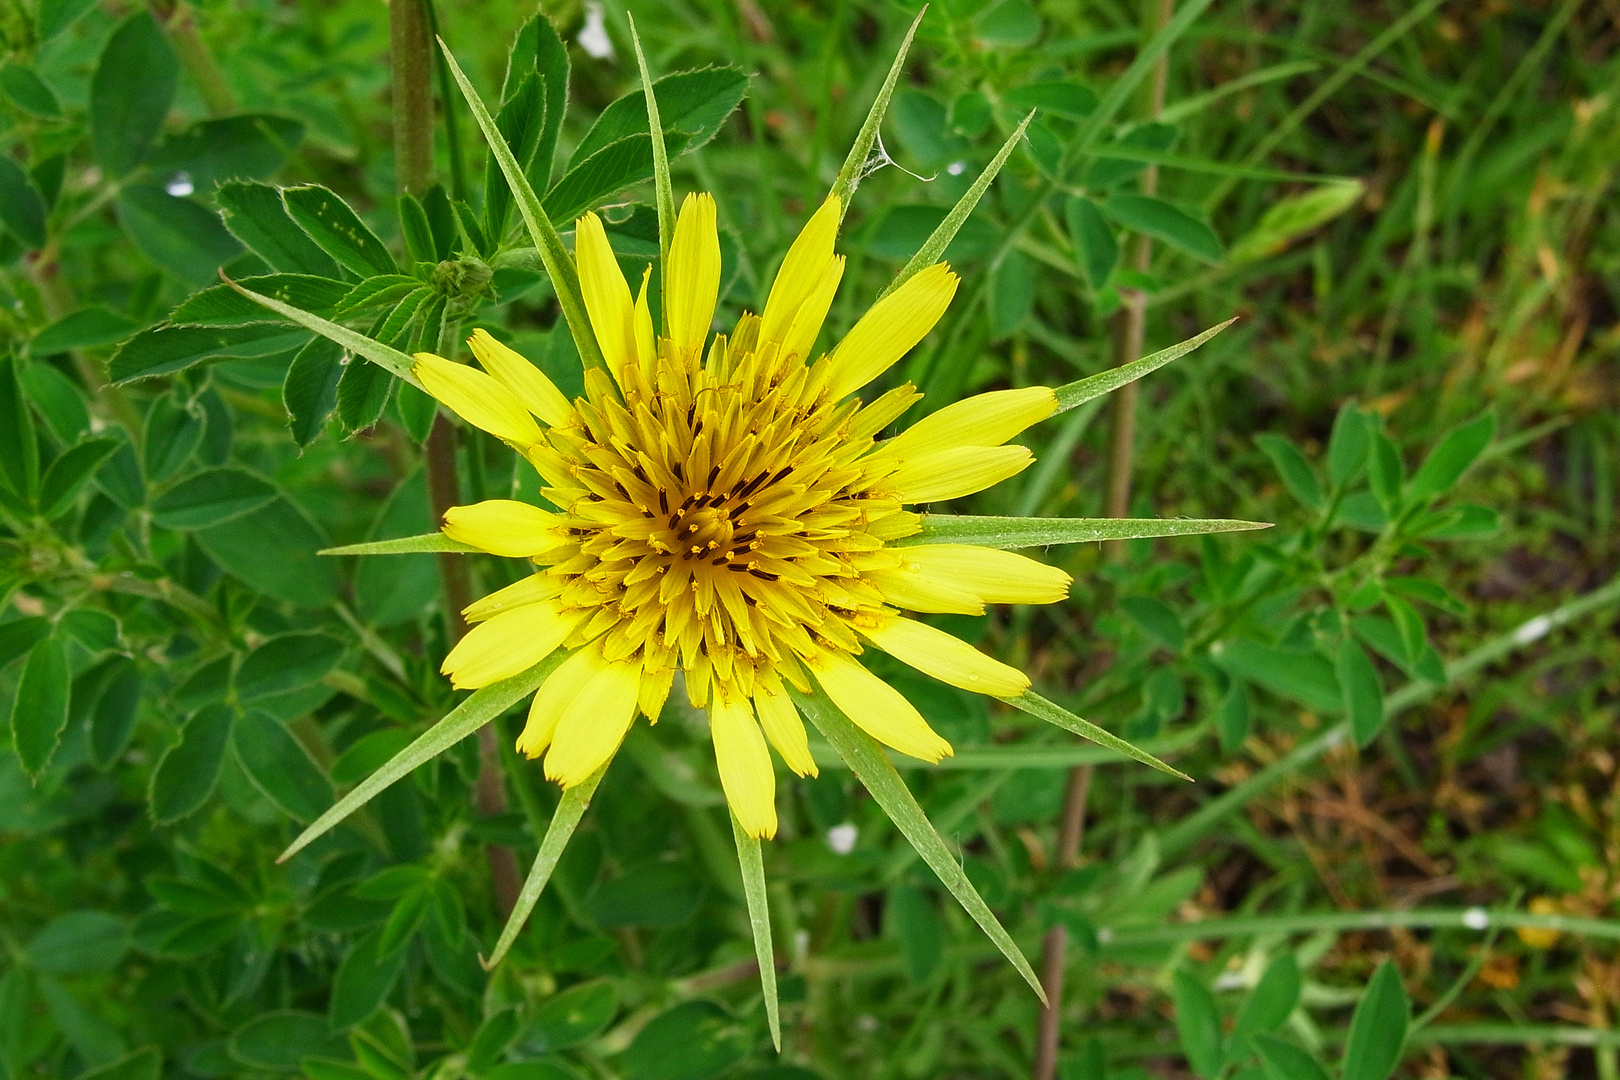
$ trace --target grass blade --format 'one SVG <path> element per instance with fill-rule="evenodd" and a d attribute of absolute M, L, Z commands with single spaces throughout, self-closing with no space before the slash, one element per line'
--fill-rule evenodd
<path fill-rule="evenodd" d="M 1173 777 L 1192 782 L 1193 778 L 1168 765 L 1125 740 L 1078 716 L 1033 692 L 1028 692 L 1016 698 L 1000 699 L 1023 711 Z"/>
<path fill-rule="evenodd" d="M 490 957 L 486 960 L 480 955 L 480 963 L 487 972 L 499 964 L 510 948 L 556 867 L 608 767 L 604 765 L 582 783 L 564 791 L 513 909 Z"/>
<path fill-rule="evenodd" d="M 830 743 L 934 873 L 1037 994 L 1045 1005 L 1046 996 L 1039 980 L 1019 948 L 973 886 L 959 862 L 942 839 L 876 742 L 853 724 L 819 689 L 814 695 L 792 695 L 803 713 Z"/>
<path fill-rule="evenodd" d="M 482 550 L 454 540 L 441 533 L 435 533 L 348 545 L 320 550 L 317 554 L 330 556 L 404 554 L 440 552 L 477 552 Z"/>
<path fill-rule="evenodd" d="M 892 96 L 912 41 L 926 11 L 926 6 L 914 19 L 905 36 L 883 84 L 878 93 L 843 165 L 831 189 L 831 194 L 840 198 L 841 216 L 847 213 L 853 193 L 868 172 L 867 163 L 882 120 Z"/>
<path fill-rule="evenodd" d="M 341 822 L 387 787 L 481 727 L 536 690 L 550 673 L 560 664 L 565 654 L 559 651 L 524 672 L 476 691 L 432 727 L 342 798 L 301 833 L 278 858 L 278 863 L 285 861 Z"/>
<path fill-rule="evenodd" d="M 894 541 L 896 547 L 941 543 L 968 544 L 1001 549 L 1015 549 L 1057 544 L 1248 531 L 1271 528 L 1271 523 L 1226 519 L 1123 519 L 1041 518 L 924 514 L 920 533 Z"/>
<path fill-rule="evenodd" d="M 512 192 L 552 283 L 570 330 L 585 365 L 606 366 L 588 319 L 574 261 L 487 108 L 441 38 L 439 43 L 452 73 Z"/>
<path fill-rule="evenodd" d="M 337 343 L 351 353 L 366 358 L 414 387 L 422 388 L 412 371 L 414 361 L 410 356 L 346 327 L 246 288 L 220 273 L 226 285 L 264 307 Z"/>
<path fill-rule="evenodd" d="M 654 167 L 655 195 L 661 257 L 660 267 L 668 266 L 676 213 L 667 153 L 659 111 L 649 70 L 633 17 L 627 14 L 642 84 L 648 118 Z"/>
<path fill-rule="evenodd" d="M 749 835 L 740 825 L 734 815 L 729 815 L 737 848 L 741 873 L 758 964 L 768 1023 L 775 1049 L 781 1052 L 780 1018 L 774 953 L 760 839 Z"/>
<path fill-rule="evenodd" d="M 1206 330 L 1192 338 L 1148 356 L 1057 388 L 1058 412 L 1066 411 L 1136 380 L 1192 352 L 1237 321 L 1235 317 Z"/>
<path fill-rule="evenodd" d="M 890 294 L 918 271 L 936 262 L 975 208 L 1024 134 L 1035 113 L 1032 109 L 983 171 L 921 247 L 901 269 L 880 295 L 879 299 Z"/>

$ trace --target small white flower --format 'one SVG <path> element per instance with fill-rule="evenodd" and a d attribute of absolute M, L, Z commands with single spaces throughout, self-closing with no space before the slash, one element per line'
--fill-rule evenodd
<path fill-rule="evenodd" d="M 829 847 L 833 852 L 839 855 L 847 855 L 851 853 L 856 845 L 859 835 L 857 826 L 851 823 L 843 823 L 828 830 L 826 840 Z"/>
<path fill-rule="evenodd" d="M 604 5 L 598 0 L 589 0 L 586 5 L 585 24 L 577 38 L 578 45 L 590 56 L 597 59 L 612 59 L 615 55 L 615 50 L 606 30 Z"/>
<path fill-rule="evenodd" d="M 165 189 L 170 196 L 183 197 L 191 195 L 195 190 L 192 181 L 187 172 L 181 171 L 175 174 L 166 185 Z"/>
<path fill-rule="evenodd" d="M 1483 931 L 1489 927 L 1489 914 L 1481 907 L 1472 907 L 1464 911 L 1462 918 L 1463 926 L 1476 931 Z"/>
<path fill-rule="evenodd" d="M 963 161 L 954 161 L 948 165 L 946 170 L 949 175 L 954 176 L 961 175 L 966 169 L 966 163 Z"/>

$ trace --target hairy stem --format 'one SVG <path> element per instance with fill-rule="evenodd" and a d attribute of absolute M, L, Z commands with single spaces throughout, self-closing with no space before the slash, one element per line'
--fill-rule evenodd
<path fill-rule="evenodd" d="M 237 113 L 240 107 L 235 94 L 211 52 L 198 33 L 195 20 L 195 9 L 183 0 L 153 0 L 150 6 L 164 26 L 182 67 L 195 85 L 211 115 L 222 116 Z"/>
<path fill-rule="evenodd" d="M 395 0 L 390 5 L 390 54 L 393 103 L 393 126 L 397 188 L 403 194 L 418 195 L 431 185 L 433 174 L 432 34 L 425 0 Z"/>

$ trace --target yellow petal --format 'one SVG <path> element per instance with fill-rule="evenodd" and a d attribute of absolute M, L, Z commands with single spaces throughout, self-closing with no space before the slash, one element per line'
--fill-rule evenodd
<path fill-rule="evenodd" d="M 1046 386 L 987 392 L 949 405 L 922 419 L 898 436 L 881 444 L 878 453 L 908 458 L 957 447 L 973 446 L 988 447 L 1001 445 L 1030 426 L 1052 415 L 1058 406 L 1055 392 Z"/>
<path fill-rule="evenodd" d="M 648 297 L 648 287 L 652 268 L 650 264 L 644 271 L 643 278 L 633 314 L 635 344 L 638 358 L 643 370 L 651 376 L 656 358 L 656 347 Z"/>
<path fill-rule="evenodd" d="M 841 203 L 836 195 L 829 195 L 817 212 L 810 218 L 788 251 L 774 281 L 761 318 L 760 342 L 773 341 L 786 347 L 788 334 L 807 299 L 824 283 L 827 267 L 833 258 L 834 246 L 841 216 Z"/>
<path fill-rule="evenodd" d="M 879 589 L 887 603 L 907 610 L 929 613 L 952 613 L 979 615 L 984 613 L 984 601 L 974 593 L 959 587 L 953 582 L 922 573 L 915 564 L 905 564 L 898 568 L 874 571 L 864 574 L 863 578 Z"/>
<path fill-rule="evenodd" d="M 917 503 L 941 501 L 961 497 L 982 490 L 1014 475 L 1033 463 L 1034 458 L 1028 448 L 1018 445 L 994 447 L 967 446 L 938 451 L 903 460 L 883 484 L 897 493 L 902 502 Z"/>
<path fill-rule="evenodd" d="M 1022 672 L 986 655 L 967 643 L 936 627 L 908 618 L 894 617 L 871 629 L 861 628 L 860 632 L 892 656 L 928 675 L 955 686 L 987 695 L 1004 698 L 1019 696 L 1029 688 L 1030 680 Z"/>
<path fill-rule="evenodd" d="M 578 613 L 564 614 L 550 600 L 500 613 L 476 625 L 452 649 L 441 666 L 441 672 L 449 676 L 455 689 L 476 689 L 520 673 L 542 660 L 559 646 L 580 619 Z"/>
<path fill-rule="evenodd" d="M 672 686 L 675 669 L 672 665 L 644 671 L 638 696 L 638 707 L 651 723 L 656 724 Z"/>
<path fill-rule="evenodd" d="M 934 763 L 953 753 L 950 744 L 935 732 L 905 697 L 845 653 L 828 651 L 813 658 L 809 665 L 817 680 L 837 707 L 852 721 L 875 739 L 903 753 Z"/>
<path fill-rule="evenodd" d="M 670 264 L 666 269 L 665 302 L 669 337 L 677 355 L 701 350 L 713 319 L 721 274 L 721 261 L 716 222 L 716 206 L 712 197 L 704 192 L 687 195 L 680 211 L 671 244 Z"/>
<path fill-rule="evenodd" d="M 484 621 L 502 612 L 557 597 L 561 591 L 562 583 L 560 579 L 544 573 L 535 573 L 479 599 L 463 610 L 463 615 L 469 623 Z"/>
<path fill-rule="evenodd" d="M 819 771 L 810 751 L 805 727 L 790 697 L 782 690 L 779 683 L 773 687 L 759 686 L 754 694 L 754 704 L 765 735 L 791 770 L 799 776 L 818 776 Z"/>
<path fill-rule="evenodd" d="M 493 554 L 515 558 L 531 557 L 566 543 L 567 533 L 559 527 L 560 518 L 524 502 L 497 499 L 448 509 L 445 513 L 443 532 L 449 538 Z"/>
<path fill-rule="evenodd" d="M 711 732 L 719 773 L 728 804 L 746 833 L 757 838 L 774 838 L 778 824 L 775 803 L 775 777 L 765 739 L 746 699 L 716 700 L 709 710 Z"/>
<path fill-rule="evenodd" d="M 781 343 L 781 355 L 786 356 L 806 357 L 813 347 L 835 295 L 845 267 L 844 256 L 834 256 L 828 263 L 820 281 L 798 310 Z"/>
<path fill-rule="evenodd" d="M 610 760 L 619 747 L 635 716 L 642 669 L 637 660 L 609 664 L 583 687 L 568 705 L 557 726 L 545 763 L 546 775 L 566 789 L 582 782 Z"/>
<path fill-rule="evenodd" d="M 919 271 L 892 293 L 878 302 L 861 318 L 828 359 L 833 368 L 828 390 L 835 399 L 856 391 L 886 371 L 929 333 L 949 305 L 959 280 L 943 262 Z"/>
<path fill-rule="evenodd" d="M 634 306 L 630 292 L 599 219 L 594 213 L 587 213 L 576 223 L 575 250 L 581 290 L 592 327 L 610 371 L 616 373 L 635 357 Z"/>
<path fill-rule="evenodd" d="M 470 348 L 485 370 L 513 393 L 528 411 L 553 427 L 567 425 L 574 412 L 567 399 L 541 370 L 520 354 L 501 343 L 484 330 L 479 328 L 468 340 Z"/>
<path fill-rule="evenodd" d="M 517 446 L 526 447 L 541 440 L 540 429 L 520 399 L 503 384 L 484 372 L 428 353 L 416 353 L 413 372 L 429 394 L 445 405 L 468 423 Z"/>
<path fill-rule="evenodd" d="M 1066 572 L 1017 553 L 970 545 L 941 544 L 913 546 L 897 549 L 904 562 L 902 570 L 891 573 L 915 575 L 920 581 L 970 594 L 987 603 L 1048 604 L 1067 598 L 1072 579 Z"/>
<path fill-rule="evenodd" d="M 572 653 L 547 677 L 532 701 L 525 727 L 517 742 L 517 750 L 532 759 L 541 755 L 550 745 L 562 716 L 583 687 L 606 668 L 606 664 L 597 649 L 587 646 Z"/>

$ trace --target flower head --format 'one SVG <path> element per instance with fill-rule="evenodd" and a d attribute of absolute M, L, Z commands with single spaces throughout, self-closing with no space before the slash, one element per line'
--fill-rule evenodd
<path fill-rule="evenodd" d="M 576 223 L 575 254 L 586 311 L 607 366 L 587 369 L 583 396 L 570 403 L 537 367 L 481 330 L 469 342 L 483 370 L 418 353 L 414 372 L 426 389 L 465 420 L 513 445 L 538 471 L 550 509 L 499 499 L 447 512 L 445 534 L 486 552 L 533 561 L 537 572 L 472 604 L 464 613 L 475 625 L 443 662 L 455 686 L 473 689 L 522 672 L 561 648 L 569 654 L 538 689 L 517 746 L 565 788 L 585 782 L 612 758 L 638 712 L 656 722 L 679 670 L 691 705 L 707 712 L 722 784 L 738 823 L 755 838 L 777 831 L 771 747 L 800 776 L 817 772 L 790 688 L 809 694 L 815 684 L 868 735 L 899 751 L 934 763 L 953 751 L 903 696 L 869 671 L 859 658 L 872 646 L 948 684 L 999 697 L 1016 697 L 1030 686 L 1025 675 L 907 613 L 982 613 L 985 603 L 1051 603 L 1066 597 L 1070 578 L 1061 571 L 1007 551 L 952 544 L 895 544 L 920 532 L 921 517 L 906 506 L 965 496 L 1012 476 L 1032 462 L 1031 453 L 1007 440 L 1057 410 L 1057 397 L 1046 387 L 989 392 L 942 408 L 890 440 L 877 436 L 922 396 L 908 383 L 866 401 L 857 396 L 928 334 L 952 300 L 958 280 L 944 263 L 924 268 L 875 304 L 832 351 L 810 356 L 845 267 L 834 246 L 842 209 L 835 195 L 822 204 L 787 253 L 761 314 L 744 314 L 730 334 L 709 335 L 722 278 L 715 203 L 702 193 L 686 197 L 664 267 L 663 333 L 655 333 L 644 277 L 633 295 L 594 213 Z"/>

